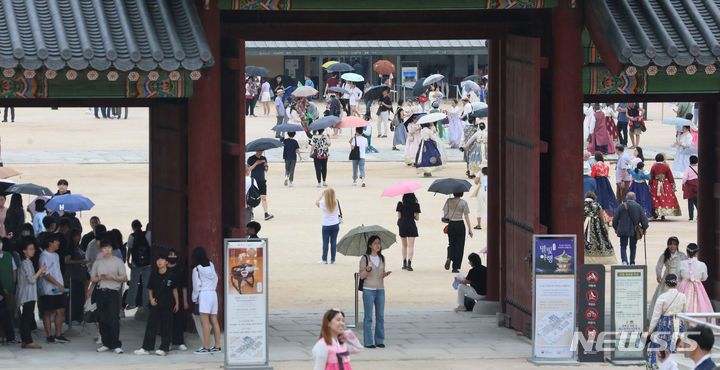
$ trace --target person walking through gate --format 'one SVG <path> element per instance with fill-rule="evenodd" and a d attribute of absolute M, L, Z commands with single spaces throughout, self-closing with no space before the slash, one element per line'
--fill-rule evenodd
<path fill-rule="evenodd" d="M 35 247 L 33 242 L 29 241 L 24 241 L 20 251 L 23 257 L 18 273 L 17 288 L 17 295 L 16 299 L 18 308 L 22 308 L 20 324 L 20 331 L 22 343 L 22 348 L 35 349 L 40 349 L 41 347 L 33 341 L 31 332 L 35 317 L 34 312 L 37 299 L 37 289 L 36 280 L 43 274 L 47 267 L 46 265 L 40 266 L 36 272 L 31 261 L 35 253 Z M 8 320 L 11 315 L 7 315 Z"/>
<path fill-rule="evenodd" d="M 327 166 L 329 155 L 329 147 L 331 143 L 328 136 L 324 134 L 324 129 L 319 129 L 315 135 L 313 135 L 310 141 L 311 148 L 310 149 L 310 155 L 313 160 L 317 182 L 317 187 L 327 186 L 326 180 L 327 174 Z"/>
<path fill-rule="evenodd" d="M 179 257 L 175 249 L 171 248 L 168 252 L 168 271 L 174 275 L 173 279 L 177 287 L 178 293 L 178 297 L 180 301 L 178 311 L 173 313 L 172 334 L 172 344 L 177 346 L 177 349 L 183 351 L 187 350 L 184 338 L 186 312 L 189 308 L 187 289 L 187 280 L 186 269 L 179 265 Z"/>
<path fill-rule="evenodd" d="M 154 352 L 156 355 L 165 356 L 170 350 L 170 346 L 172 334 L 173 313 L 179 312 L 179 301 L 177 285 L 174 279 L 176 276 L 168 271 L 168 263 L 166 255 L 159 255 L 156 260 L 157 270 L 152 272 L 148 288 L 148 292 L 150 299 L 150 314 L 148 318 L 142 347 L 134 352 L 137 355 L 146 355 Z M 158 350 L 154 351 L 155 342 L 159 327 L 162 340 Z"/>
<path fill-rule="evenodd" d="M 460 269 L 464 252 L 466 226 L 463 222 L 463 217 L 466 223 L 468 235 L 471 237 L 473 236 L 472 227 L 469 217 L 469 207 L 466 201 L 462 199 L 463 193 L 454 193 L 452 198 L 447 199 L 443 207 L 443 218 L 448 220 L 447 232 L 448 238 L 448 242 L 446 262 L 444 266 L 445 270 L 449 270 L 452 262 L 452 273 L 458 273 Z"/>
<path fill-rule="evenodd" d="M 260 193 L 262 206 L 264 211 L 264 220 L 271 220 L 274 216 L 268 212 L 267 193 L 267 182 L 265 177 L 265 173 L 268 172 L 269 167 L 267 162 L 267 158 L 263 156 L 263 151 L 257 151 L 255 155 L 248 158 L 247 161 L 248 168 L 251 172 L 251 176 L 256 182 Z"/>
<path fill-rule="evenodd" d="M 714 310 L 702 282 L 708 279 L 707 265 L 703 262 L 698 260 L 699 246 L 695 243 L 691 243 L 686 246 L 687 259 L 677 262 L 676 273 L 680 281 L 678 291 L 686 295 L 688 304 L 685 312 L 692 313 L 713 313 Z"/>
<path fill-rule="evenodd" d="M 361 181 L 361 186 L 366 187 L 365 164 L 366 150 L 369 144 L 367 138 L 363 135 L 364 131 L 362 127 L 357 127 L 356 129 L 355 136 L 349 140 L 351 147 L 351 152 L 350 154 L 352 163 L 353 175 L 352 174 L 353 181 L 352 186 L 357 186 L 358 171 L 359 169 L 359 177 Z"/>
<path fill-rule="evenodd" d="M 616 145 L 616 151 L 618 155 L 618 161 L 616 167 L 616 199 L 618 204 L 623 202 L 628 191 L 633 176 L 628 172 L 632 169 L 631 164 L 631 159 L 624 146 L 620 145 Z"/>
<path fill-rule="evenodd" d="M 621 203 L 615 211 L 615 215 L 612 222 L 612 225 L 616 232 L 616 234 L 620 239 L 620 248 L 622 265 L 635 265 L 636 246 L 638 238 L 636 228 L 639 225 L 642 229 L 642 234 L 644 235 L 649 226 L 648 219 L 640 205 L 636 201 L 636 195 L 630 191 L 627 195 L 627 201 Z M 629 242 L 630 248 L 630 258 L 627 257 L 626 250 Z"/>
<path fill-rule="evenodd" d="M 365 348 L 384 348 L 385 331 L 384 330 L 384 309 L 385 301 L 384 278 L 391 274 L 391 271 L 385 271 L 385 259 L 381 252 L 382 247 L 380 239 L 377 235 L 369 236 L 367 244 L 366 253 L 361 257 L 359 265 L 359 278 L 363 280 L 363 304 L 364 308 L 363 329 L 364 344 Z M 372 325 L 373 307 L 375 310 L 375 334 L 373 338 Z"/>
<path fill-rule="evenodd" d="M 698 182 L 698 156 L 692 155 L 689 160 L 690 165 L 685 170 L 682 179 L 683 198 L 688 200 L 689 222 L 693 221 L 694 212 L 697 208 Z"/>
<path fill-rule="evenodd" d="M 132 221 L 131 226 L 133 232 L 128 238 L 127 242 L 128 256 L 127 261 L 131 271 L 129 290 L 126 298 L 127 310 L 131 310 L 135 308 L 137 300 L 138 286 L 142 281 L 142 307 L 147 308 L 149 305 L 148 289 L 151 272 L 151 241 L 149 233 L 142 230 L 142 223 L 137 219 Z"/>
<path fill-rule="evenodd" d="M 270 105 L 271 99 L 271 95 L 270 91 L 271 87 L 269 82 L 268 82 L 267 78 L 262 78 L 261 90 L 260 97 L 263 107 L 263 116 L 268 116 L 271 111 Z"/>
<path fill-rule="evenodd" d="M 629 119 L 627 113 L 628 112 L 627 103 L 619 103 L 616 109 L 618 115 L 617 118 L 617 126 L 620 145 L 627 146 L 628 140 L 628 131 Z"/>
<path fill-rule="evenodd" d="M 121 340 L 119 340 L 120 322 L 119 324 L 120 292 L 123 283 L 127 281 L 127 277 L 123 261 L 112 254 L 113 249 L 109 240 L 103 240 L 100 244 L 102 254 L 102 258 L 98 258 L 93 264 L 90 274 L 91 282 L 97 285 L 95 303 L 97 304 L 98 320 L 101 337 L 102 346 L 97 349 L 97 352 L 105 352 L 111 350 L 117 354 L 123 353 Z M 87 291 L 86 301 L 91 296 L 92 288 Z"/>
<path fill-rule="evenodd" d="M 418 237 L 418 231 L 416 221 L 419 221 L 420 211 L 420 206 L 414 193 L 403 194 L 402 201 L 398 202 L 396 209 L 398 219 L 397 223 L 402 244 L 403 270 L 413 271 L 412 264 L 412 260 L 414 253 L 415 238 Z"/>
<path fill-rule="evenodd" d="M 40 298 L 43 310 L 43 321 L 48 343 L 66 343 L 70 341 L 62 334 L 62 326 L 65 314 L 65 291 L 64 282 L 60 267 L 60 258 L 57 252 L 60 244 L 61 235 L 58 233 L 52 233 L 46 237 L 45 242 L 47 246 L 45 250 L 41 253 L 38 264 L 39 266 L 46 265 L 47 269 L 43 274 L 43 279 L 41 285 L 42 296 Z M 55 326 L 54 337 L 52 330 L 52 313 L 56 314 L 54 322 Z"/>
<path fill-rule="evenodd" d="M 387 137 L 389 129 L 389 113 L 392 112 L 392 103 L 391 99 L 388 95 L 388 90 L 382 90 L 382 97 L 378 101 L 379 107 L 378 111 L 379 113 L 377 121 L 378 132 L 377 133 L 378 137 Z"/>
<path fill-rule="evenodd" d="M 302 157 L 300 153 L 299 146 L 298 142 L 294 138 L 296 132 L 288 132 L 288 137 L 283 142 L 283 157 L 285 164 L 285 175 L 284 186 L 294 187 L 293 186 L 295 167 L 298 160 L 302 161 Z"/>
<path fill-rule="evenodd" d="M 655 267 L 656 279 L 658 283 L 648 309 L 648 317 L 652 317 L 652 308 L 654 307 L 659 297 L 669 289 L 663 284 L 663 278 L 669 274 L 676 274 L 679 263 L 680 262 L 687 259 L 687 255 L 679 251 L 679 238 L 672 236 L 668 238 L 666 245 L 667 247 L 659 257 Z"/>
<path fill-rule="evenodd" d="M 276 125 L 283 124 L 286 118 L 286 110 L 285 104 L 283 101 L 284 90 L 280 88 L 281 89 L 277 89 L 276 94 L 274 105 L 276 116 Z M 282 138 L 282 132 L 278 131 L 274 134 L 276 138 Z"/>

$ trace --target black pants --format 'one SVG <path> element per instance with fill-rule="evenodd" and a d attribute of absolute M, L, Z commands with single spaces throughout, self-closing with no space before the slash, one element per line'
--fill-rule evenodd
<path fill-rule="evenodd" d="M 617 127 L 619 135 L 619 140 L 622 145 L 626 146 L 628 142 L 628 126 L 629 122 L 617 122 Z"/>
<path fill-rule="evenodd" d="M 33 339 L 31 335 L 32 327 L 35 321 L 34 310 L 36 301 L 30 301 L 22 304 L 22 310 L 20 322 L 20 333 L 21 339 L 23 344 L 28 344 L 33 342 Z"/>
<path fill-rule="evenodd" d="M 14 122 L 15 116 L 15 112 L 14 107 L 5 107 L 4 110 L 4 117 L 3 122 L 7 122 L 8 115 L 8 111 L 10 111 L 11 115 L 11 121 Z"/>
<path fill-rule="evenodd" d="M 5 334 L 6 341 L 15 341 L 15 335 L 10 312 L 8 309 L 7 304 L 7 300 L 3 298 L 0 302 L 0 325 L 2 325 L 3 330 Z"/>
<path fill-rule="evenodd" d="M 340 100 L 343 110 L 345 110 L 346 113 L 349 117 L 350 113 L 350 110 L 349 99 L 340 99 Z"/>
<path fill-rule="evenodd" d="M 172 344 L 177 345 L 184 344 L 184 333 L 185 329 L 186 317 L 185 312 L 181 304 L 180 309 L 172 315 Z"/>
<path fill-rule="evenodd" d="M 69 312 L 70 312 L 70 319 L 73 321 L 83 321 L 83 314 L 85 297 L 84 286 L 84 282 L 73 279 L 71 281 L 70 296 L 70 300 L 71 304 Z"/>
<path fill-rule="evenodd" d="M 113 349 L 122 347 L 122 343 L 119 339 L 119 332 L 120 328 L 119 321 L 119 300 L 120 294 L 117 290 L 105 289 L 97 290 L 96 299 L 99 328 L 103 346 Z"/>
<path fill-rule="evenodd" d="M 452 270 L 460 270 L 464 253 L 465 237 L 465 225 L 463 221 L 450 221 L 448 228 L 448 239 L 449 245 L 447 251 L 447 259 L 452 260 Z"/>
<path fill-rule="evenodd" d="M 158 327 L 160 327 L 161 338 L 161 344 L 159 349 L 166 352 L 169 351 L 172 335 L 173 312 L 171 308 L 167 307 L 163 307 L 159 306 L 151 306 L 144 337 L 142 348 L 148 351 L 154 350 L 155 343 Z"/>
<path fill-rule="evenodd" d="M 688 200 L 687 198 L 688 204 L 689 216 L 689 220 L 693 220 L 694 218 L 694 209 L 697 209 L 697 198 L 689 198 Z"/>
<path fill-rule="evenodd" d="M 314 158 L 314 165 L 317 181 L 319 183 L 326 180 L 327 172 L 327 166 L 328 158 L 320 159 Z"/>

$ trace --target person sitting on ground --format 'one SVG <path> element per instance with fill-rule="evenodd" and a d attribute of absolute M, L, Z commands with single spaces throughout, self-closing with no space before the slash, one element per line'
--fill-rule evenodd
<path fill-rule="evenodd" d="M 464 302 L 466 297 L 476 300 L 484 300 L 487 293 L 487 268 L 481 264 L 481 259 L 479 255 L 475 253 L 471 253 L 468 258 L 471 268 L 466 278 L 460 276 L 453 278 L 458 284 L 458 305 L 455 309 L 456 312 L 467 311 Z"/>
<path fill-rule="evenodd" d="M 261 224 L 255 221 L 250 221 L 252 222 L 247 223 L 246 228 L 247 237 L 253 239 L 259 239 L 259 238 L 258 234 L 261 229 Z"/>

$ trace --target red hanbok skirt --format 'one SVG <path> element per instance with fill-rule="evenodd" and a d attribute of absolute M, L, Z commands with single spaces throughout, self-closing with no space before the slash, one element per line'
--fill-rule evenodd
<path fill-rule="evenodd" d="M 658 180 L 652 182 L 650 191 L 653 203 L 653 208 L 654 212 L 657 217 L 668 216 L 681 216 L 681 212 L 677 198 L 668 179 L 663 178 L 662 181 Z"/>

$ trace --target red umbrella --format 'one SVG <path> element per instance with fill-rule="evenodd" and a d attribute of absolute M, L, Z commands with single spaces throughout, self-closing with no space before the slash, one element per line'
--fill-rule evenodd
<path fill-rule="evenodd" d="M 343 118 L 342 118 L 339 124 L 338 124 L 334 127 L 343 128 L 347 128 L 364 127 L 369 125 L 370 123 L 359 117 L 355 116 L 347 116 Z"/>
<path fill-rule="evenodd" d="M 396 69 L 394 64 L 387 60 L 380 60 L 376 62 L 375 62 L 373 66 L 374 71 L 380 74 L 387 75 L 394 73 Z"/>

